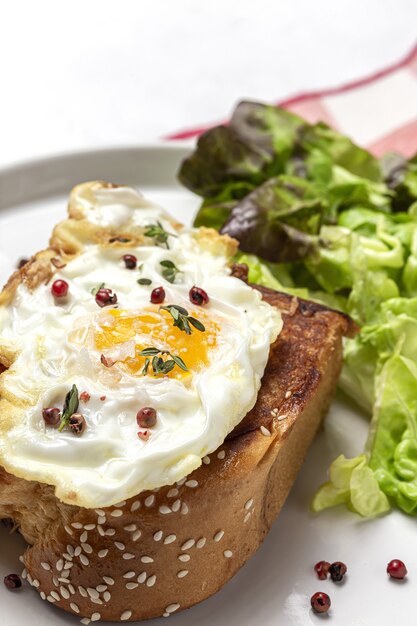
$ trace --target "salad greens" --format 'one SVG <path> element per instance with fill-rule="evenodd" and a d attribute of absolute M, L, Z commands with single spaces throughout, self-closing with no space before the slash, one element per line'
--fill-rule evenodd
<path fill-rule="evenodd" d="M 321 302 L 348 313 L 361 327 L 357 337 L 345 341 L 341 387 L 372 416 L 367 444 L 363 454 L 353 459 L 340 456 L 331 464 L 329 479 L 317 492 L 311 508 L 316 511 L 342 503 L 363 516 L 371 517 L 384 513 L 394 504 L 407 513 L 417 515 L 417 156 L 408 161 L 396 154 L 389 154 L 379 160 L 344 136 L 322 123 L 311 125 L 287 111 L 260 103 L 242 102 L 237 107 L 228 126 L 219 126 L 201 135 L 194 153 L 183 162 L 179 174 L 181 182 L 204 199 L 194 223 L 216 228 L 240 240 L 239 262 L 248 264 L 250 281 Z"/>

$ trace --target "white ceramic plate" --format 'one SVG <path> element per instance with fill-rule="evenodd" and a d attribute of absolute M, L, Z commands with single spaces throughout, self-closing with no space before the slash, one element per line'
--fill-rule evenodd
<path fill-rule="evenodd" d="M 415 597 L 417 590 L 417 560 L 415 520 L 396 512 L 376 521 L 364 521 L 342 508 L 314 516 L 309 513 L 309 502 L 317 486 L 324 480 L 329 462 L 342 451 L 350 456 L 360 452 L 367 433 L 367 421 L 345 398 L 337 397 L 326 420 L 324 429 L 315 442 L 284 508 L 260 550 L 217 595 L 187 611 L 170 616 L 171 626 L 209 626 L 226 624 L 230 626 L 299 626 L 326 623 L 336 626 L 387 626 L 410 623 L 416 614 Z M 81 181 L 99 179 L 136 185 L 153 200 L 162 204 L 180 220 L 190 223 L 199 200 L 177 184 L 175 177 L 180 161 L 191 150 L 188 144 L 169 144 L 86 152 L 61 156 L 25 164 L 0 171 L 0 283 L 4 282 L 20 257 L 26 257 L 46 246 L 52 226 L 65 216 L 67 196 L 72 186 Z M 18 558 L 24 549 L 24 542 L 18 534 L 10 535 L 0 526 L 0 624 L 10 626 L 76 625 L 79 621 L 41 600 L 36 591 L 27 585 L 19 592 L 8 592 L 1 583 L 3 575 L 21 570 Z M 343 560 L 348 565 L 348 575 L 341 585 L 318 580 L 313 571 L 314 562 L 322 560 Z M 318 590 L 327 592 L 333 600 L 329 616 L 314 616 L 308 603 L 311 594 Z M 410 574 L 404 583 L 388 580 L 385 570 L 387 562 L 393 558 L 404 559 Z M 167 624 L 164 619 L 156 619 L 154 625 Z"/>

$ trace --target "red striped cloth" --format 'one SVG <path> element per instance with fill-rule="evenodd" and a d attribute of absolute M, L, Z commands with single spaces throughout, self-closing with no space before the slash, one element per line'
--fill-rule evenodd
<path fill-rule="evenodd" d="M 301 116 L 311 122 L 323 121 L 351 137 L 357 143 L 367 147 L 377 156 L 389 151 L 394 150 L 408 157 L 417 153 L 417 44 L 404 59 L 372 75 L 348 84 L 317 92 L 300 94 L 277 104 Z M 187 139 L 195 137 L 215 124 L 211 124 L 203 127 L 184 130 L 168 136 L 167 139 Z"/>

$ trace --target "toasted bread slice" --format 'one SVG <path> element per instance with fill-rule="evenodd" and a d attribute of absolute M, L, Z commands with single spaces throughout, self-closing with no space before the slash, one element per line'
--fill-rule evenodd
<path fill-rule="evenodd" d="M 319 305 L 261 288 L 264 299 L 282 311 L 285 326 L 272 348 L 256 405 L 216 452 L 203 459 L 203 465 L 180 483 L 149 492 L 103 510 L 84 509 L 62 503 L 56 498 L 52 487 L 14 477 L 0 468 L 0 518 L 12 518 L 30 545 L 24 555 L 29 581 L 46 600 L 69 612 L 95 620 L 131 621 L 169 614 L 197 603 L 219 590 L 259 547 L 284 502 L 332 397 L 342 362 L 342 337 L 355 331 L 348 317 Z"/>

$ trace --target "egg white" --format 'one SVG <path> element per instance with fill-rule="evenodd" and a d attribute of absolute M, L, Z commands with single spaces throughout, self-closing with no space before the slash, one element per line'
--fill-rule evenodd
<path fill-rule="evenodd" d="M 149 204 L 136 192 L 128 187 L 101 191 L 85 209 L 87 219 L 101 227 L 138 226 L 161 221 L 166 229 L 176 235 L 169 238 L 169 249 L 151 243 L 122 250 L 136 256 L 141 270 L 127 270 L 122 262 L 120 249 L 89 243 L 81 253 L 55 274 L 54 279 L 62 278 L 70 284 L 69 297 L 58 305 L 51 294 L 50 284 L 38 286 L 32 293 L 21 283 L 12 302 L 0 310 L 0 345 L 11 346 L 19 355 L 6 374 L 4 386 L 8 399 L 16 404 L 16 420 L 0 443 L 0 464 L 19 476 L 55 485 L 57 495 L 61 500 L 87 507 L 108 506 L 144 491 L 173 483 L 183 478 L 200 465 L 203 456 L 214 451 L 254 405 L 268 358 L 270 345 L 282 329 L 280 312 L 262 301 L 259 293 L 230 274 L 229 259 L 200 245 L 194 229 L 175 231 L 165 213 Z M 100 353 L 91 342 L 90 325 L 109 308 L 99 310 L 91 290 L 102 282 L 117 293 L 119 309 L 140 312 L 149 306 L 150 291 L 158 285 L 166 289 L 165 303 L 176 304 L 191 309 L 188 293 L 191 286 L 198 285 L 209 294 L 210 302 L 202 308 L 220 327 L 218 343 L 211 354 L 209 365 L 186 380 L 148 376 L 134 376 L 118 367 L 105 368 L 100 361 Z M 46 426 L 42 418 L 42 407 L 62 405 L 65 395 L 73 384 L 91 395 L 90 401 L 79 408 L 87 422 L 87 431 L 81 437 Z M 138 438 L 137 411 L 144 406 L 153 406 L 157 412 L 157 422 L 146 442 Z M 163 278 L 160 261 L 171 259 L 181 271 L 173 285 Z M 150 278 L 152 286 L 138 285 L 138 277 Z"/>

